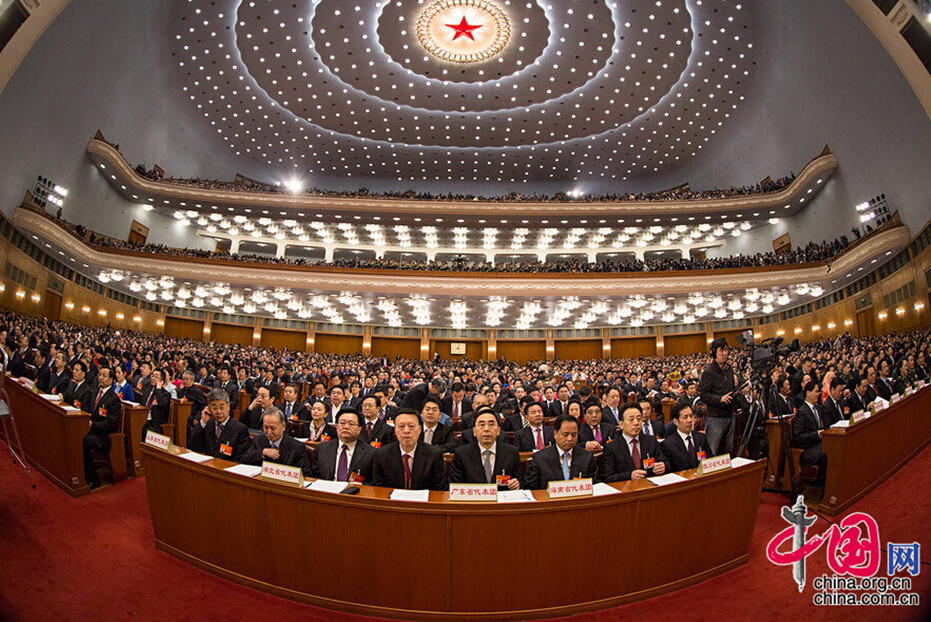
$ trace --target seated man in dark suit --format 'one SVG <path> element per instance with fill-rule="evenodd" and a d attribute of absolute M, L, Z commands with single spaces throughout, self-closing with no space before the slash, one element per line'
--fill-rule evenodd
<path fill-rule="evenodd" d="M 845 410 L 847 411 L 844 418 L 849 419 L 852 414 L 859 411 L 864 411 L 868 406 L 866 399 L 867 392 L 869 387 L 867 378 L 865 377 L 859 379 L 855 385 L 853 390 L 846 400 Z"/>
<path fill-rule="evenodd" d="M 49 357 L 49 345 L 43 344 L 38 349 L 35 356 L 35 363 L 36 367 L 35 378 L 35 385 L 41 393 L 49 393 L 51 373 Z"/>
<path fill-rule="evenodd" d="M 664 433 L 665 423 L 661 416 L 654 419 L 654 403 L 648 400 L 642 399 L 638 402 L 642 412 L 642 425 L 641 432 L 646 435 L 655 437 L 658 441 L 663 437 Z"/>
<path fill-rule="evenodd" d="M 475 441 L 462 446 L 455 450 L 450 469 L 449 479 L 451 483 L 496 483 L 498 475 L 508 477 L 507 487 L 512 490 L 520 488 L 520 456 L 516 448 L 501 440 L 497 414 L 490 407 L 482 406 L 475 413 L 473 428 Z"/>
<path fill-rule="evenodd" d="M 297 386 L 290 383 L 285 385 L 283 392 L 283 402 L 279 405 L 287 420 L 310 420 L 310 414 L 306 406 L 298 400 L 299 396 Z"/>
<path fill-rule="evenodd" d="M 632 402 L 622 405 L 622 415 L 621 432 L 614 441 L 605 447 L 601 463 L 601 475 L 605 482 L 612 482 L 641 479 L 651 475 L 661 475 L 667 471 L 665 452 L 654 436 L 642 434 L 642 412 L 640 404 Z"/>
<path fill-rule="evenodd" d="M 544 415 L 541 402 L 531 402 L 526 407 L 525 415 L 529 423 L 515 434 L 515 443 L 520 451 L 539 451 L 553 444 L 554 440 L 554 430 L 543 423 Z"/>
<path fill-rule="evenodd" d="M 394 429 L 386 420 L 379 417 L 380 406 L 377 391 L 376 394 L 367 396 L 362 400 L 362 414 L 364 419 L 360 436 L 361 440 L 376 449 L 384 445 L 390 444 L 396 441 Z"/>
<path fill-rule="evenodd" d="M 815 485 L 823 485 L 827 463 L 827 457 L 822 450 L 821 443 L 821 438 L 825 425 L 825 420 L 816 403 L 820 394 L 820 387 L 816 382 L 810 381 L 802 387 L 806 399 L 798 408 L 793 424 L 793 447 L 804 450 L 799 461 L 802 466 L 809 466 L 814 465 L 819 467 L 820 473 Z"/>
<path fill-rule="evenodd" d="M 450 395 L 442 398 L 443 412 L 453 418 L 458 417 L 462 418 L 473 410 L 473 406 L 471 400 L 465 398 L 465 392 L 464 387 L 461 382 L 454 382 L 450 388 Z"/>
<path fill-rule="evenodd" d="M 829 393 L 823 403 L 821 411 L 824 416 L 825 422 L 825 429 L 829 428 L 842 419 L 849 419 L 849 412 L 845 413 L 846 407 L 843 403 L 843 394 L 845 387 L 844 382 L 839 378 L 835 377 L 831 379 Z"/>
<path fill-rule="evenodd" d="M 579 445 L 586 449 L 593 452 L 600 452 L 608 442 L 614 438 L 617 427 L 602 420 L 603 414 L 602 407 L 596 403 L 590 403 L 587 407 L 584 413 L 585 424 L 581 424 L 579 432 Z"/>
<path fill-rule="evenodd" d="M 187 400 L 192 403 L 191 414 L 187 421 L 188 431 L 200 420 L 201 413 L 207 404 L 207 399 L 200 387 L 195 386 L 195 374 L 189 369 L 182 373 L 182 386 L 177 392 L 178 398 Z"/>
<path fill-rule="evenodd" d="M 447 481 L 443 453 L 437 448 L 426 444 L 419 440 L 422 427 L 420 417 L 415 410 L 401 408 L 395 416 L 395 433 L 398 443 L 391 443 L 376 450 L 373 468 L 373 484 L 377 486 L 404 489 L 425 489 L 441 491 L 447 489 Z"/>
<path fill-rule="evenodd" d="M 111 442 L 109 435 L 118 431 L 120 417 L 122 410 L 122 403 L 119 397 L 112 389 L 111 371 L 107 366 L 107 360 L 101 360 L 98 376 L 99 391 L 94 403 L 88 405 L 91 407 L 90 428 L 83 440 L 83 454 L 85 479 L 91 490 L 101 487 L 100 480 L 93 463 L 92 450 L 104 454 L 109 454 Z"/>
<path fill-rule="evenodd" d="M 62 397 L 62 401 L 85 412 L 91 412 L 93 397 L 93 390 L 89 384 L 85 380 L 87 369 L 87 365 L 82 361 L 77 361 L 74 365 L 72 373 L 72 379 L 65 391 Z"/>
<path fill-rule="evenodd" d="M 54 394 L 63 395 L 70 383 L 71 379 L 71 375 L 70 371 L 67 367 L 67 359 L 65 353 L 58 352 L 53 363 L 54 367 L 51 372 L 48 387 L 48 392 Z"/>
<path fill-rule="evenodd" d="M 247 427 L 243 424 L 230 417 L 230 408 L 229 393 L 223 389 L 217 388 L 211 390 L 207 396 L 208 406 L 201 411 L 201 418 L 188 435 L 188 450 L 240 463 L 243 455 L 251 448 L 252 442 Z"/>
<path fill-rule="evenodd" d="M 578 435 L 578 421 L 569 414 L 557 417 L 554 426 L 554 444 L 534 454 L 527 469 L 522 487 L 528 489 L 546 489 L 551 481 L 562 481 L 579 478 L 591 478 L 598 481 L 596 465 L 592 453 L 577 445 Z"/>
<path fill-rule="evenodd" d="M 440 399 L 432 395 L 428 395 L 424 400 L 421 414 L 423 423 L 423 429 L 420 440 L 429 445 L 437 447 L 444 453 L 452 453 L 456 446 L 456 440 L 452 427 L 438 422 L 442 411 L 442 405 Z"/>
<path fill-rule="evenodd" d="M 272 394 L 273 388 L 269 387 L 261 387 L 256 390 L 256 396 L 247 409 L 240 414 L 239 420 L 251 430 L 257 430 L 262 428 L 263 424 L 262 418 L 265 411 L 274 406 L 275 398 L 277 396 Z"/>
<path fill-rule="evenodd" d="M 767 409 L 773 417 L 778 417 L 794 414 L 795 410 L 794 398 L 791 394 L 791 380 L 788 375 L 782 374 L 776 380 L 777 395 L 769 399 L 769 403 Z"/>
<path fill-rule="evenodd" d="M 319 444 L 316 449 L 312 473 L 314 478 L 329 480 L 371 484 L 373 477 L 373 462 L 375 451 L 369 444 L 360 441 L 359 437 L 363 422 L 363 416 L 345 408 L 339 415 L 336 427 L 338 438 Z"/>
<path fill-rule="evenodd" d="M 661 445 L 670 468 L 674 472 L 697 468 L 702 457 L 707 458 L 713 457 L 704 432 L 694 431 L 694 418 L 691 407 L 686 402 L 677 402 L 671 410 L 672 420 L 676 426 L 676 431 L 665 438 Z"/>
<path fill-rule="evenodd" d="M 272 407 L 265 411 L 262 417 L 264 434 L 256 436 L 252 442 L 252 446 L 243 456 L 242 462 L 246 464 L 261 465 L 263 460 L 300 468 L 305 477 L 311 477 L 312 473 L 310 461 L 304 444 L 285 434 L 287 424 L 283 413 L 278 408 Z"/>

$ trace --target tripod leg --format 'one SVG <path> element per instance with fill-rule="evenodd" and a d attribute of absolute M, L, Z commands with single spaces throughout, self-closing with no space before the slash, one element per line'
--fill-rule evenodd
<path fill-rule="evenodd" d="M 15 465 L 18 461 L 22 467 L 32 488 L 36 490 L 36 486 L 31 475 L 31 472 L 25 460 L 25 456 L 22 446 L 15 420 L 11 413 L 2 419 L 3 423 L 4 434 L 7 438 L 8 446 Z M 8 418 L 12 429 L 13 435 L 11 438 L 6 424 Z M 18 453 L 14 448 L 13 441 L 14 437 Z"/>

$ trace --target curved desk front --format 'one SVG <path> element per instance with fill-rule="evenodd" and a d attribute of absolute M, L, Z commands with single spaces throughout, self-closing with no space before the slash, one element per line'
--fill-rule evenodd
<path fill-rule="evenodd" d="M 234 463 L 217 460 L 199 464 L 144 445 L 147 490 L 157 547 L 202 569 L 238 583 L 287 598 L 327 608 L 368 615 L 427 620 L 525 619 L 558 616 L 606 608 L 679 589 L 745 564 L 757 516 L 764 461 L 705 476 L 683 471 L 690 481 L 658 488 L 644 481 L 614 484 L 623 494 L 549 501 L 542 490 L 534 493 L 538 502 L 506 504 L 463 504 L 449 502 L 447 492 L 432 492 L 428 503 L 389 500 L 390 489 L 364 486 L 358 496 L 337 495 L 286 486 L 223 471 Z"/>

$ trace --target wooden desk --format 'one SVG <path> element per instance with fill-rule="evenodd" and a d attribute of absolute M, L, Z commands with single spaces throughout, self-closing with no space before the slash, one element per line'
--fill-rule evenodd
<path fill-rule="evenodd" d="M 140 440 L 142 436 L 142 430 L 147 420 L 148 410 L 145 405 L 123 401 L 123 432 L 126 438 L 128 467 L 129 473 L 135 477 L 144 476 L 144 467 L 139 449 Z"/>
<path fill-rule="evenodd" d="M 50 402 L 7 376 L 3 385 L 11 400 L 10 408 L 15 420 L 26 459 L 49 480 L 73 496 L 82 496 L 90 491 L 84 478 L 83 465 L 83 438 L 89 430 L 90 415 L 83 412 L 67 412 L 56 402 Z"/>
<path fill-rule="evenodd" d="M 773 418 L 765 420 L 765 434 L 768 444 L 768 461 L 767 472 L 764 482 L 768 488 L 788 491 L 792 489 L 789 469 L 783 453 L 782 430 L 779 419 Z M 787 429 L 787 433 L 790 440 L 792 426 L 795 415 L 783 415 L 783 422 Z M 796 473 L 796 478 L 800 475 Z"/>
<path fill-rule="evenodd" d="M 170 407 L 169 418 L 169 424 L 170 428 L 166 429 L 167 425 L 162 427 L 165 434 L 171 437 L 174 444 L 181 447 L 186 447 L 187 441 L 187 421 L 191 414 L 192 407 L 192 403 L 185 399 L 172 398 Z"/>
<path fill-rule="evenodd" d="M 506 620 L 551 617 L 607 608 L 683 588 L 746 563 L 758 510 L 764 462 L 702 477 L 684 472 L 692 481 L 661 488 L 644 481 L 614 484 L 623 494 L 548 502 L 542 492 L 534 493 L 537 503 L 501 504 L 449 504 L 447 492 L 431 492 L 428 504 L 388 500 L 390 489 L 365 486 L 357 497 L 323 493 L 238 476 L 221 470 L 232 463 L 215 459 L 200 465 L 148 446 L 143 446 L 147 490 L 157 547 L 197 567 L 243 585 L 294 600 L 353 613 L 421 620 Z M 681 528 L 684 512 L 691 516 L 727 516 L 704 525 L 701 537 Z M 586 547 L 581 558 L 577 545 L 580 527 L 586 532 L 617 535 L 600 539 L 599 547 Z M 316 538 L 289 535 L 289 529 L 305 530 L 319 524 L 334 537 Z M 490 578 L 489 572 L 508 578 L 506 591 Z M 380 534 L 376 544 L 356 534 Z M 540 589 L 555 576 L 557 589 Z M 224 525 L 223 530 L 204 529 L 204 525 Z"/>
<path fill-rule="evenodd" d="M 931 387 L 926 387 L 888 407 L 877 414 L 846 429 L 829 429 L 822 436 L 822 449 L 827 456 L 827 470 L 824 494 L 819 511 L 832 516 L 845 510 L 884 481 L 931 442 Z"/>

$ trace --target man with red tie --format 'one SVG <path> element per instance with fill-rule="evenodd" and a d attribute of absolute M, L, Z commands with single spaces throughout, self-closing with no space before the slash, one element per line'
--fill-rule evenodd
<path fill-rule="evenodd" d="M 602 480 L 609 483 L 620 481 L 641 479 L 653 475 L 662 475 L 667 469 L 665 452 L 654 436 L 642 434 L 642 412 L 639 403 L 626 403 L 622 410 L 621 433 L 615 441 L 605 446 L 601 464 Z"/>
<path fill-rule="evenodd" d="M 111 371 L 106 360 L 102 359 L 98 363 L 99 367 L 98 378 L 99 389 L 92 404 L 90 423 L 90 428 L 83 440 L 83 455 L 85 479 L 92 491 L 100 487 L 101 483 L 93 463 L 92 451 L 96 451 L 102 454 L 109 454 L 111 444 L 109 435 L 118 431 L 122 405 L 120 397 L 112 388 L 112 382 Z"/>
<path fill-rule="evenodd" d="M 373 485 L 378 486 L 405 489 L 424 489 L 441 491 L 447 488 L 446 470 L 442 451 L 419 440 L 422 427 L 420 417 L 413 409 L 402 408 L 395 417 L 395 434 L 398 442 L 389 444 L 376 450 L 373 467 Z"/>
<path fill-rule="evenodd" d="M 515 436 L 515 442 L 519 451 L 539 451 L 554 443 L 554 432 L 552 428 L 544 425 L 544 416 L 542 402 L 532 402 L 527 404 L 524 417 L 528 420 L 528 425 L 519 430 Z"/>
<path fill-rule="evenodd" d="M 602 420 L 603 416 L 603 410 L 602 406 L 596 403 L 590 403 L 585 410 L 584 417 L 585 423 L 580 425 L 578 442 L 581 446 L 590 451 L 595 452 L 601 451 L 606 444 L 615 436 L 617 426 Z"/>

